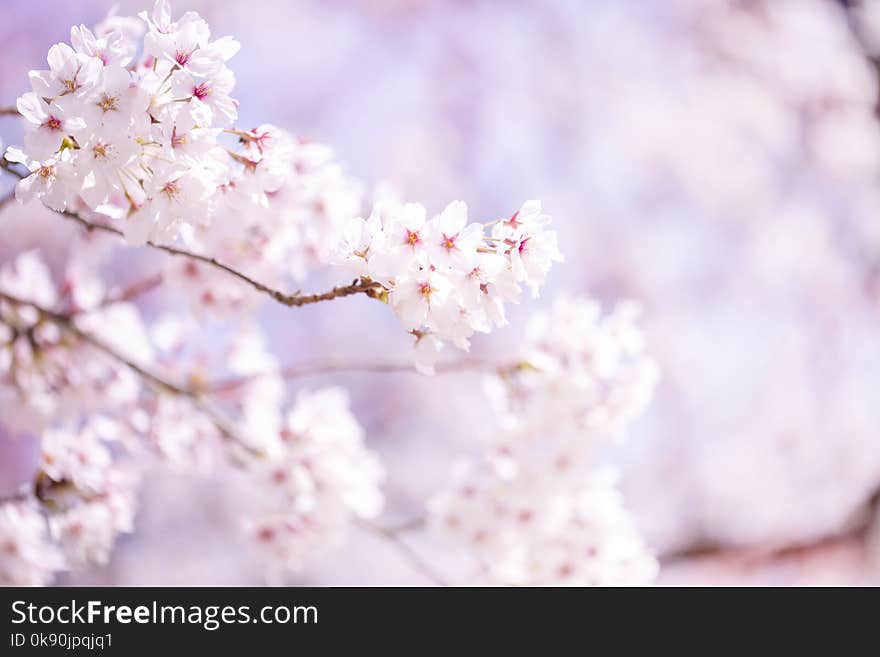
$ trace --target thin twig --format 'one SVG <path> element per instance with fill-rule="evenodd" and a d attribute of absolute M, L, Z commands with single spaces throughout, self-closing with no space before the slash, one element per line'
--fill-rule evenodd
<path fill-rule="evenodd" d="M 196 253 L 183 249 L 147 240 L 146 245 L 174 256 L 184 257 L 220 270 L 238 279 L 260 292 L 269 296 L 277 302 L 289 307 L 297 307 L 363 293 L 372 298 L 381 298 L 384 290 L 382 284 L 364 279 L 358 280 L 349 285 L 335 287 L 326 292 L 305 295 L 298 293 L 288 294 L 267 285 L 230 266 L 223 263 L 213 257 Z M 76 223 L 88 232 L 98 231 L 124 238 L 124 232 L 118 228 L 104 223 L 90 221 L 72 210 L 55 211 L 62 216 Z M 27 176 L 15 168 L 4 158 L 0 158 L 0 167 L 21 179 Z"/>
<path fill-rule="evenodd" d="M 391 525 L 384 525 L 382 530 L 397 534 L 424 529 L 428 519 L 424 516 L 416 516 L 409 520 Z"/>
<path fill-rule="evenodd" d="M 19 115 L 17 108 L 13 107 L 2 107 L 0 110 L 0 116 L 8 116 Z"/>
<path fill-rule="evenodd" d="M 81 307 L 74 308 L 69 311 L 69 317 L 82 316 L 102 310 L 106 309 L 116 304 L 120 303 L 129 302 L 161 285 L 163 278 L 162 274 L 156 274 L 138 281 L 126 287 L 108 294 L 94 306 L 81 308 Z"/>
<path fill-rule="evenodd" d="M 414 549 L 400 537 L 397 529 L 380 527 L 362 519 L 358 519 L 354 522 L 363 530 L 383 540 L 393 547 L 405 558 L 415 571 L 436 585 L 445 587 L 449 585 L 443 576 L 438 573 L 434 567 L 430 564 Z"/>
<path fill-rule="evenodd" d="M 208 392 L 221 393 L 231 391 L 260 378 L 278 376 L 286 380 L 335 373 L 396 373 L 417 374 L 419 370 L 412 364 L 375 361 L 351 362 L 335 361 L 319 361 L 288 366 L 280 370 L 259 372 L 239 377 L 230 378 L 208 383 L 203 389 Z M 512 366 L 474 359 L 467 359 L 436 364 L 435 369 L 437 373 L 450 373 L 472 371 L 497 372 L 511 371 Z"/>
<path fill-rule="evenodd" d="M 114 293 L 107 295 L 98 305 L 95 309 L 103 309 L 118 303 L 129 302 L 161 285 L 163 281 L 163 275 L 159 273 L 138 281 Z M 78 312 L 83 313 L 88 313 L 94 309 L 85 309 Z"/>

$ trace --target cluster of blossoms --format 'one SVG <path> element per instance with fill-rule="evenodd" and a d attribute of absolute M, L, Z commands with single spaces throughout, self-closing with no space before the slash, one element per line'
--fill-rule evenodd
<path fill-rule="evenodd" d="M 599 303 L 588 299 L 562 297 L 555 300 L 551 310 L 533 315 L 527 324 L 525 338 L 514 359 L 518 366 L 490 384 L 490 392 L 500 414 L 505 418 L 507 426 L 524 427 L 539 437 L 548 420 L 563 433 L 586 432 L 614 437 L 644 410 L 650 401 L 659 376 L 659 369 L 655 361 L 647 355 L 644 335 L 638 324 L 640 308 L 632 302 L 619 302 L 609 313 L 603 313 Z"/>
<path fill-rule="evenodd" d="M 379 282 L 388 290 L 387 299 L 405 328 L 417 337 L 416 364 L 421 371 L 431 373 L 443 343 L 448 340 L 463 350 L 469 349 L 469 339 L 476 332 L 487 333 L 506 324 L 504 304 L 518 302 L 523 284 L 536 296 L 553 262 L 561 262 L 563 257 L 558 248 L 556 233 L 546 228 L 551 219 L 542 212 L 540 201 L 528 201 L 509 218 L 493 222 L 488 233 L 486 225 L 468 222 L 467 207 L 461 200 L 449 204 L 440 214 L 428 220 L 425 208 L 417 203 L 379 203 L 367 219 L 355 218 L 346 226 L 342 245 L 337 256 L 339 262 L 349 265 L 357 275 Z"/>
<path fill-rule="evenodd" d="M 210 254 L 264 284 L 278 286 L 290 279 L 301 281 L 314 268 L 327 262 L 340 239 L 345 224 L 361 210 L 362 184 L 346 175 L 328 147 L 299 138 L 275 126 L 266 124 L 251 130 L 235 130 L 238 140 L 237 147 L 228 151 L 230 165 L 224 170 L 224 177 L 199 220 L 181 234 L 184 243 L 196 251 Z M 167 276 L 178 282 L 193 306 L 221 315 L 230 312 L 242 313 L 253 308 L 258 298 L 252 288 L 242 283 L 232 283 L 226 274 L 190 261 L 171 261 Z"/>
<path fill-rule="evenodd" d="M 140 389 L 139 379 L 124 366 L 107 360 L 94 346 L 74 340 L 54 323 L 43 317 L 32 307 L 9 302 L 0 297 L 0 403 L 16 411 L 3 414 L 3 424 L 10 430 L 38 431 L 52 422 L 90 412 L 98 412 L 130 403 L 137 399 Z M 83 315 L 82 325 L 110 342 L 119 341 L 122 334 L 128 336 L 127 347 L 130 353 L 136 353 L 137 336 L 144 335 L 139 316 L 131 304 L 119 304 L 105 308 L 97 307 L 104 294 L 99 279 L 74 266 L 67 271 L 60 290 L 53 282 L 48 268 L 37 251 L 27 251 L 0 267 L 0 290 L 17 298 L 35 302 L 42 307 Z"/>
<path fill-rule="evenodd" d="M 49 70 L 30 71 L 31 91 L 18 98 L 17 109 L 29 124 L 23 148 L 9 147 L 6 160 L 23 164 L 31 173 L 18 184 L 16 194 L 22 200 L 37 198 L 54 210 L 88 210 L 119 219 L 128 238 L 134 242 L 174 237 L 180 226 L 205 209 L 223 174 L 225 154 L 216 137 L 237 118 L 237 103 L 230 96 L 236 78 L 225 64 L 238 50 L 239 44 L 228 36 L 213 41 L 207 23 L 192 11 L 174 21 L 166 0 L 158 0 L 151 14 L 141 13 L 141 19 L 112 17 L 92 31 L 82 25 L 71 29 L 71 44 L 59 43 L 51 47 L 48 57 Z"/>
<path fill-rule="evenodd" d="M 153 11 L 138 18 L 110 17 L 93 31 L 83 26 L 71 28 L 71 45 L 60 43 L 49 49 L 49 71 L 31 71 L 32 91 L 20 97 L 16 106 L 29 124 L 23 147 L 8 148 L 6 160 L 24 165 L 30 173 L 17 185 L 16 194 L 21 201 L 37 198 L 54 210 L 67 210 L 120 227 L 131 244 L 178 239 L 269 285 L 303 277 L 312 266 L 325 262 L 340 238 L 343 225 L 360 211 L 362 186 L 345 175 L 327 147 L 304 140 L 269 124 L 250 130 L 234 128 L 238 103 L 230 96 L 236 79 L 225 63 L 239 50 L 238 42 L 226 36 L 212 41 L 208 24 L 192 11 L 173 21 L 167 1 L 158 0 Z M 179 282 L 194 304 L 216 312 L 248 310 L 253 304 L 253 291 L 191 261 L 170 263 L 168 275 Z"/>
<path fill-rule="evenodd" d="M 114 444 L 127 432 L 119 422 L 125 412 L 141 398 L 141 381 L 129 368 L 108 358 L 95 344 L 83 340 L 39 311 L 36 306 L 60 313 L 107 345 L 118 344 L 124 334 L 127 352 L 137 359 L 144 356 L 137 343 L 144 334 L 138 313 L 130 303 L 102 306 L 106 294 L 97 276 L 75 260 L 65 269 L 61 285 L 56 285 L 46 264 L 38 251 L 25 251 L 0 268 L 0 295 L 0 324 L 0 431 L 6 437 L 18 435 L 24 439 L 39 439 L 40 451 L 31 483 L 10 501 L 0 505 L 5 546 L 0 561 L 0 582 L 7 584 L 45 584 L 56 572 L 106 562 L 118 534 L 132 531 L 138 475 Z"/>
<path fill-rule="evenodd" d="M 352 518 L 371 519 L 379 514 L 383 506 L 383 496 L 380 487 L 384 479 L 384 472 L 376 456 L 365 447 L 363 430 L 349 410 L 346 392 L 337 388 L 329 388 L 300 394 L 287 416 L 278 440 L 267 457 L 257 460 L 247 472 L 247 486 L 253 496 L 243 523 L 243 529 L 268 569 L 271 580 L 279 581 L 285 573 L 300 571 L 308 559 L 323 550 L 339 545 Z"/>
<path fill-rule="evenodd" d="M 38 504 L 33 500 L 18 500 L 0 505 L 0 582 L 5 586 L 41 586 L 50 583 L 54 573 L 63 569 L 64 559 L 60 549 L 49 539 L 46 521 Z"/>
<path fill-rule="evenodd" d="M 196 326 L 182 326 L 172 318 L 163 318 L 154 326 L 154 340 L 160 350 L 158 360 L 163 372 L 190 381 L 197 387 L 222 370 L 232 384 L 220 384 L 215 397 L 237 418 L 234 429 L 240 445 L 232 445 L 210 418 L 194 412 L 180 397 L 159 396 L 143 403 L 136 413 L 148 449 L 176 469 L 226 475 L 240 493 L 239 526 L 270 581 L 279 582 L 288 574 L 299 572 L 314 555 L 340 544 L 352 519 L 377 517 L 383 506 L 382 483 L 385 475 L 377 457 L 366 447 L 364 431 L 350 410 L 347 395 L 340 387 L 301 392 L 290 408 L 285 407 L 284 385 L 276 358 L 267 350 L 263 335 L 253 326 L 235 331 L 221 351 L 223 366 L 214 357 L 190 346 Z M 228 449 L 235 450 L 235 467 L 229 468 Z"/>
<path fill-rule="evenodd" d="M 134 470 L 112 454 L 111 447 L 120 432 L 114 421 L 98 417 L 78 430 L 57 429 L 46 431 L 43 436 L 39 478 L 37 486 L 41 501 L 49 509 L 48 516 L 50 535 L 61 546 L 67 564 L 74 569 L 90 564 L 105 564 L 118 534 L 133 532 L 133 525 L 138 479 Z"/>
<path fill-rule="evenodd" d="M 119 432 L 113 421 L 96 416 L 85 426 L 50 429 L 42 433 L 41 451 L 34 483 L 24 488 L 20 494 L 0 505 L 0 582 L 4 585 L 45 585 L 60 571 L 106 564 L 118 534 L 132 532 L 139 478 L 133 468 L 112 454 L 112 444 Z"/>
<path fill-rule="evenodd" d="M 78 242 L 58 284 L 37 252 L 24 251 L 0 269 L 0 404 L 3 429 L 39 436 L 41 448 L 33 485 L 0 506 L 0 582 L 41 584 L 58 571 L 105 563 L 118 535 L 132 530 L 137 484 L 145 468 L 157 461 L 184 472 L 226 476 L 242 485 L 240 526 L 273 581 L 300 570 L 312 556 L 340 543 L 350 523 L 373 519 L 382 511 L 384 472 L 340 388 L 302 392 L 289 408 L 281 367 L 255 323 L 240 320 L 206 338 L 203 312 L 253 311 L 256 289 L 273 291 L 286 279 L 300 280 L 316 265 L 331 263 L 348 268 L 395 312 L 406 330 L 416 337 L 417 369 L 430 374 L 445 342 L 467 351 L 472 336 L 507 324 L 505 304 L 518 302 L 525 286 L 536 297 L 553 263 L 563 259 L 540 202 L 528 201 L 510 217 L 485 224 L 469 222 L 465 203 L 456 200 L 431 219 L 422 205 L 379 199 L 367 220 L 359 217 L 363 189 L 334 162 L 330 150 L 267 124 L 251 130 L 235 128 L 234 74 L 225 65 L 239 47 L 230 37 L 213 40 L 206 22 L 191 12 L 174 21 L 165 0 L 139 18 L 111 17 L 95 29 L 73 28 L 70 43 L 49 50 L 49 70 L 30 73 L 32 91 L 19 98 L 18 110 L 30 125 L 22 148 L 8 148 L 6 158 L 29 169 L 15 195 L 121 230 L 131 243 L 175 242 L 204 257 L 170 259 L 160 279 L 176 293 L 149 323 L 126 295 L 116 299 L 101 283 L 102 258 Z M 507 583 L 636 583 L 650 580 L 656 567 L 622 505 L 614 476 L 598 466 L 588 441 L 598 435 L 617 435 L 651 398 L 657 370 L 645 351 L 632 306 L 623 305 L 605 317 L 592 302 L 563 301 L 531 323 L 526 343 L 492 385 L 501 426 L 479 457 L 459 468 L 451 485 L 431 505 L 433 523 L 472 548 L 492 581 Z M 192 316 L 175 313 L 182 295 Z"/>
<path fill-rule="evenodd" d="M 656 562 L 646 548 L 630 514 L 624 509 L 613 470 L 601 465 L 593 444 L 598 438 L 619 435 L 624 424 L 641 412 L 651 397 L 657 377 L 656 366 L 644 352 L 643 338 L 634 321 L 634 307 L 624 304 L 605 317 L 593 301 L 558 299 L 552 311 L 534 316 L 516 366 L 489 383 L 500 404 L 502 423 L 477 457 L 458 463 L 449 486 L 435 497 L 429 505 L 434 530 L 473 553 L 489 581 L 504 584 L 617 585 L 650 583 L 657 572 Z"/>
<path fill-rule="evenodd" d="M 341 542 L 352 518 L 372 518 L 381 511 L 383 471 L 376 457 L 365 447 L 363 430 L 349 410 L 346 394 L 338 388 L 302 393 L 288 412 L 284 411 L 284 386 L 276 361 L 256 327 L 235 326 L 228 342 L 205 349 L 196 338 L 200 324 L 162 315 L 147 331 L 132 304 L 120 300 L 104 307 L 105 293 L 83 267 L 68 267 L 60 289 L 37 251 L 26 251 L 0 270 L 0 292 L 17 300 L 0 302 L 4 341 L 0 387 L 4 439 L 13 433 L 39 440 L 41 448 L 32 483 L 0 506 L 0 582 L 7 584 L 46 584 L 56 572 L 105 563 L 118 534 L 132 531 L 138 482 L 146 468 L 157 463 L 185 473 L 225 476 L 241 484 L 246 505 L 241 510 L 241 528 L 272 581 L 302 568 L 310 556 Z M 126 335 L 125 345 L 112 347 L 168 380 L 185 382 L 194 391 L 210 385 L 207 376 L 228 376 L 236 385 L 216 390 L 216 414 L 204 411 L 189 396 L 151 390 L 128 368 L 37 310 L 36 305 L 67 318 L 76 327 L 113 345 L 112 336 Z M 217 421 L 219 415 L 235 416 L 228 424 Z"/>

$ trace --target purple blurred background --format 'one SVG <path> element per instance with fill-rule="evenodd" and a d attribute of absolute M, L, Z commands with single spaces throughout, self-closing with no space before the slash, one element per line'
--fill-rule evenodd
<path fill-rule="evenodd" d="M 242 128 L 269 121 L 332 146 L 350 173 L 370 185 L 387 184 L 436 212 L 452 199 L 466 200 L 475 218 L 494 219 L 537 197 L 554 217 L 566 263 L 553 269 L 544 299 L 517 307 L 510 327 L 474 344 L 481 354 L 499 353 L 520 336 L 524 317 L 558 292 L 589 293 L 605 301 L 633 297 L 645 307 L 645 329 L 664 374 L 654 402 L 625 442 L 608 455 L 623 468 L 627 500 L 653 549 L 663 558 L 662 583 L 879 583 L 880 550 L 857 531 L 880 482 L 880 123 L 875 115 L 878 76 L 870 60 L 880 42 L 880 12 L 874 3 L 849 13 L 832 0 L 768 0 L 764 2 L 583 0 L 483 2 L 461 0 L 231 1 L 175 1 L 175 14 L 190 8 L 204 15 L 216 35 L 233 34 L 243 45 L 233 61 Z M 352 392 L 355 411 L 389 469 L 389 518 L 409 518 L 444 480 L 451 457 L 468 445 L 461 426 L 476 426 L 489 411 L 469 402 L 481 383 L 465 375 L 427 379 L 399 375 L 341 375 L 303 383 L 339 382 Z M 157 474 L 143 495 L 137 533 L 123 539 L 109 567 L 64 579 L 69 584 L 240 584 L 260 581 L 232 534 L 228 499 L 221 483 Z M 364 299 L 300 310 L 294 322 L 282 308 L 264 307 L 260 320 L 286 362 L 327 353 L 339 358 L 375 353 L 405 359 L 409 342 L 389 313 Z M 0 10 L 0 105 L 10 105 L 27 86 L 26 70 L 43 67 L 48 46 L 68 38 L 71 24 L 98 22 L 111 6 L 102 0 L 3 0 Z M 346 548 L 326 557 L 298 581 L 319 584 L 420 583 L 418 576 L 370 537 L 354 536 Z M 2 234 L 0 256 L 45 239 L 46 221 L 34 219 L 34 233 Z M 0 481 L 16 478 L 14 450 L 7 448 L 0 462 Z M 21 140 L 16 120 L 3 119 L 0 134 L 5 145 Z M 455 563 L 418 536 L 414 543 L 439 563 Z M 135 14 L 147 1 L 120 2 L 120 13 Z"/>

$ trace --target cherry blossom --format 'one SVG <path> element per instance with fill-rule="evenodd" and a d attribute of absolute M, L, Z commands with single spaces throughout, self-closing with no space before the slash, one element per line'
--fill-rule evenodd
<path fill-rule="evenodd" d="M 56 572 L 106 564 L 120 535 L 134 531 L 140 481 L 156 468 L 229 482 L 236 491 L 237 523 L 270 581 L 283 582 L 346 541 L 355 526 L 387 539 L 394 533 L 381 527 L 386 471 L 342 387 L 291 390 L 286 354 L 273 348 L 256 315 L 267 294 L 289 308 L 364 293 L 378 309 L 388 309 L 415 341 L 414 368 L 431 375 L 448 343 L 467 352 L 475 335 L 507 325 L 507 304 L 518 303 L 525 288 L 537 296 L 553 264 L 563 261 L 556 235 L 539 201 L 528 201 L 508 218 L 475 223 L 463 201 L 454 201 L 432 216 L 423 205 L 377 190 L 370 215 L 363 219 L 365 190 L 326 146 L 271 124 L 239 127 L 234 72 L 227 65 L 240 47 L 233 37 L 213 38 L 207 22 L 193 11 L 175 17 L 167 1 L 159 0 L 137 19 L 112 15 L 94 29 L 72 27 L 70 43 L 51 47 L 48 70 L 30 72 L 31 90 L 17 100 L 25 127 L 24 146 L 7 148 L 5 168 L 20 177 L 14 194 L 23 203 L 38 199 L 69 229 L 89 228 L 58 248 L 12 250 L 0 267 L 0 406 L 3 431 L 24 432 L 40 446 L 32 483 L 17 496 L 0 500 L 0 535 L 17 537 L 0 560 L 0 580 L 46 584 Z M 474 548 L 478 561 L 493 561 L 491 580 L 503 583 L 632 583 L 651 580 L 654 565 L 620 499 L 614 478 L 603 471 L 585 440 L 618 433 L 648 402 L 657 375 L 627 305 L 603 317 L 591 302 L 564 301 L 535 318 L 520 349 L 504 350 L 488 388 L 499 426 L 430 507 L 432 521 L 454 516 L 494 535 Z M 358 278 L 324 294 L 284 293 L 315 273 Z M 136 298 L 154 287 L 117 281 L 130 270 L 158 283 L 148 302 Z M 526 541 L 519 535 L 524 514 L 536 520 Z M 513 522 L 502 508 L 510 495 L 518 501 Z M 41 217 L 38 207 L 24 205 L 21 211 Z M 473 534 L 458 536 L 470 548 Z"/>
<path fill-rule="evenodd" d="M 653 582 L 658 570 L 657 563 L 645 546 L 632 517 L 624 508 L 613 471 L 599 469 L 580 478 L 577 484 L 564 492 L 547 490 L 548 473 L 538 467 L 508 479 L 475 466 L 463 465 L 448 488 L 430 502 L 432 526 L 436 534 L 460 546 L 479 562 L 483 577 L 490 583 L 512 585 L 599 586 L 645 585 Z"/>
<path fill-rule="evenodd" d="M 461 349 L 468 350 L 473 332 L 489 333 L 493 327 L 506 325 L 504 303 L 518 303 L 523 283 L 537 294 L 552 263 L 563 261 L 555 233 L 545 229 L 551 219 L 542 213 L 540 203 L 531 200 L 509 219 L 495 222 L 490 238 L 483 224 L 468 223 L 466 204 L 458 200 L 450 204 L 438 215 L 428 220 L 425 207 L 414 203 L 381 203 L 375 207 L 369 219 L 356 218 L 347 223 L 335 261 L 350 267 L 357 274 L 382 283 L 388 291 L 388 302 L 402 322 L 404 329 L 413 333 L 421 347 L 417 363 L 422 371 L 431 372 L 431 362 L 423 357 L 438 352 L 421 339 L 424 334 L 432 334 L 437 339 L 451 342 Z"/>
<path fill-rule="evenodd" d="M 382 510 L 383 496 L 379 488 L 385 476 L 377 457 L 364 446 L 363 430 L 349 411 L 347 395 L 340 389 L 331 388 L 302 393 L 288 414 L 270 458 L 254 462 L 247 472 L 249 486 L 260 498 L 253 501 L 257 509 L 243 519 L 243 529 L 264 563 L 270 580 L 277 580 L 287 571 L 298 572 L 316 552 L 316 546 L 335 547 L 341 544 L 349 518 L 373 518 Z"/>
<path fill-rule="evenodd" d="M 49 431 L 44 435 L 41 467 L 46 479 L 41 485 L 45 487 L 44 497 L 52 500 L 53 510 L 48 516 L 50 534 L 59 544 L 71 568 L 80 568 L 89 564 L 106 564 L 117 535 L 133 531 L 137 478 L 133 470 L 113 458 L 106 442 L 114 440 L 120 432 L 115 422 L 97 418 L 79 431 L 61 429 Z"/>
<path fill-rule="evenodd" d="M 50 67 L 48 71 L 31 71 L 29 75 L 35 96 L 52 100 L 69 95 L 77 97 L 90 92 L 97 83 L 100 75 L 103 62 L 100 58 L 100 52 L 97 48 L 92 52 L 82 52 L 89 49 L 81 39 L 82 33 L 74 27 L 71 34 L 72 39 L 82 50 L 73 48 L 65 43 L 56 44 L 49 49 L 47 61 Z"/>
<path fill-rule="evenodd" d="M 0 398 L 16 406 L 16 412 L 4 416 L 4 425 L 39 429 L 52 421 L 90 410 L 94 411 L 133 401 L 139 394 L 140 384 L 136 376 L 125 367 L 111 361 L 92 345 L 74 340 L 56 325 L 45 321 L 32 307 L 10 303 L 0 298 L 0 319 L 13 332 L 0 350 Z M 37 252 L 25 252 L 12 262 L 0 268 L 0 291 L 48 308 L 71 301 L 60 294 L 45 264 Z M 97 335 L 108 337 L 111 343 L 121 343 L 121 335 L 127 336 L 123 350 L 144 358 L 144 346 L 136 341 L 144 336 L 139 316 L 128 306 L 123 304 L 112 308 L 101 309 L 81 324 L 93 329 Z M 92 282 L 85 274 L 70 270 L 66 284 L 70 290 L 86 290 Z"/>
<path fill-rule="evenodd" d="M 513 367 L 488 381 L 488 388 L 500 411 L 498 429 L 475 455 L 461 460 L 456 466 L 450 483 L 429 502 L 431 524 L 437 534 L 467 549 L 490 582 L 502 584 L 610 585 L 647 584 L 656 576 L 657 566 L 622 501 L 615 472 L 601 461 L 596 443 L 608 438 L 619 438 L 625 426 L 646 408 L 657 379 L 656 366 L 644 352 L 644 338 L 635 323 L 636 311 L 632 305 L 622 305 L 604 317 L 595 301 L 584 299 L 559 298 L 550 311 L 534 315 Z"/>
<path fill-rule="evenodd" d="M 25 136 L 24 149 L 8 149 L 7 160 L 24 163 L 32 173 L 19 183 L 21 200 L 37 197 L 55 210 L 76 209 L 82 202 L 107 218 L 124 217 L 123 232 L 136 244 L 152 239 L 174 240 L 181 224 L 207 212 L 209 198 L 225 176 L 224 169 L 235 163 L 228 156 L 225 163 L 219 160 L 218 131 L 235 121 L 237 102 L 230 97 L 236 79 L 225 63 L 238 51 L 238 43 L 226 37 L 209 43 L 210 30 L 204 20 L 191 12 L 172 22 L 168 3 L 159 1 L 150 15 L 141 15 L 149 28 L 143 39 L 141 59 L 128 67 L 138 49 L 139 32 L 121 20 L 109 20 L 95 33 L 82 26 L 71 29 L 71 45 L 58 44 L 49 49 L 49 70 L 30 72 L 33 91 L 18 98 L 18 110 L 32 126 Z M 174 166 L 167 166 L 168 154 L 174 154 Z"/>
<path fill-rule="evenodd" d="M 32 159 L 19 149 L 10 147 L 6 152 L 5 156 L 8 161 L 21 163 L 32 173 L 19 183 L 15 190 L 16 198 L 21 202 L 28 202 L 39 198 L 49 207 L 54 210 L 63 211 L 67 208 L 72 189 L 76 189 L 76 176 L 74 168 L 71 164 L 69 152 L 62 152 L 59 158 L 50 157 L 42 161 Z"/>
<path fill-rule="evenodd" d="M 82 135 L 86 127 L 85 121 L 81 118 L 72 115 L 70 104 L 63 102 L 50 105 L 42 98 L 35 93 L 29 93 L 20 97 L 17 102 L 18 111 L 32 126 L 25 138 L 25 146 L 30 156 L 40 159 L 45 159 L 57 155 L 64 144 L 64 140 L 71 136 Z"/>
<path fill-rule="evenodd" d="M 5 586 L 40 586 L 48 584 L 56 572 L 62 570 L 65 564 L 60 550 L 49 540 L 46 520 L 36 503 L 30 500 L 0 504 L 0 583 Z"/>

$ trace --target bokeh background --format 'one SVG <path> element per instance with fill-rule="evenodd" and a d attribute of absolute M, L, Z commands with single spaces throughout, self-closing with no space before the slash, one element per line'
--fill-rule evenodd
<path fill-rule="evenodd" d="M 332 146 L 350 173 L 371 185 L 387 184 L 436 212 L 452 199 L 467 200 L 473 216 L 488 220 L 511 213 L 525 199 L 540 198 L 554 218 L 567 262 L 553 269 L 544 299 L 517 307 L 509 327 L 475 343 L 480 354 L 499 354 L 519 337 L 527 313 L 561 292 L 591 294 L 607 302 L 624 297 L 642 302 L 646 334 L 664 374 L 655 400 L 626 441 L 607 454 L 622 470 L 627 501 L 662 564 L 661 584 L 880 584 L 880 550 L 876 535 L 880 464 L 880 126 L 877 114 L 880 3 L 821 0 L 573 0 L 535 1 L 399 0 L 186 0 L 177 0 L 174 11 L 199 10 L 217 35 L 233 34 L 243 45 L 234 61 L 242 127 L 271 122 Z M 491 411 L 473 402 L 481 386 L 473 377 L 349 374 L 297 382 L 291 388 L 337 382 L 351 390 L 355 411 L 389 470 L 387 519 L 410 518 L 444 481 L 451 458 L 469 445 L 468 431 Z M 221 482 L 156 473 L 143 494 L 136 535 L 123 537 L 109 567 L 62 579 L 69 584 L 258 584 L 260 572 L 234 538 L 228 493 Z M 354 299 L 291 312 L 266 306 L 259 317 L 282 360 L 385 354 L 389 360 L 406 358 L 410 342 L 389 312 L 368 300 Z M 48 46 L 68 39 L 71 24 L 96 24 L 110 8 L 110 0 L 0 0 L 0 105 L 11 105 L 27 85 L 26 70 L 44 67 Z M 417 574 L 373 537 L 355 535 L 343 549 L 325 557 L 294 583 L 345 584 L 423 583 Z M 64 239 L 64 228 L 40 211 L 9 206 L 0 217 L 0 255 Z M 0 453 L 0 482 L 9 487 L 26 467 L 29 446 L 6 439 Z M 456 555 L 438 554 L 426 538 L 415 535 L 412 543 L 437 563 L 453 569 Z M 16 119 L 0 119 L 0 135 L 6 144 L 21 141 Z M 119 13 L 134 14 L 149 2 L 125 0 Z"/>

